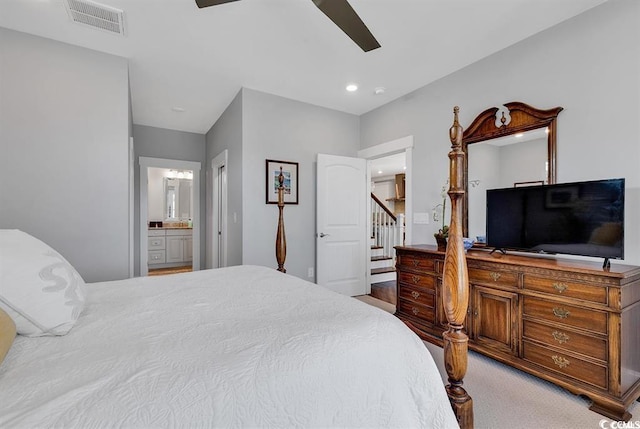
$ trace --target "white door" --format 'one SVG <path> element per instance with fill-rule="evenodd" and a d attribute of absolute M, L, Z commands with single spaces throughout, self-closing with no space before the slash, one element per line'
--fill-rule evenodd
<path fill-rule="evenodd" d="M 227 188 L 227 180 L 226 165 L 222 165 L 218 167 L 217 176 L 217 212 L 217 267 L 226 267 L 226 234 Z"/>
<path fill-rule="evenodd" d="M 211 167 L 212 182 L 211 209 L 211 222 L 210 226 L 212 232 L 210 245 L 211 257 L 209 264 L 210 268 L 219 268 L 227 266 L 227 165 L 228 152 L 226 149 L 212 160 Z"/>
<path fill-rule="evenodd" d="M 334 291 L 351 296 L 366 294 L 366 254 L 367 235 L 366 220 L 366 159 L 318 154 L 317 163 L 317 214 L 316 237 L 317 271 L 317 283 Z"/>

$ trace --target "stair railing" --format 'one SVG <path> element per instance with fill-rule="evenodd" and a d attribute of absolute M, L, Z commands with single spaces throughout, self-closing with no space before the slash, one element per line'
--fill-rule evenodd
<path fill-rule="evenodd" d="M 389 208 L 371 192 L 371 202 L 372 236 L 374 245 L 383 248 L 383 256 L 392 258 L 395 266 L 395 251 L 394 246 L 404 244 L 404 215 L 395 216 Z"/>

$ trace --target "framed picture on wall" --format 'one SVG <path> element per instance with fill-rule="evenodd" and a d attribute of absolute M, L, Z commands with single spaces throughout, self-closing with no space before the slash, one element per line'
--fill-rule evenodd
<path fill-rule="evenodd" d="M 578 199 L 580 190 L 579 186 L 568 185 L 570 186 L 555 187 L 545 192 L 545 208 L 568 208 L 573 207 L 575 203 Z"/>
<path fill-rule="evenodd" d="M 272 160 L 266 159 L 266 204 L 278 204 L 278 190 L 279 182 L 278 178 L 281 170 L 284 178 L 283 186 L 284 188 L 284 204 L 298 204 L 298 163 L 288 161 Z"/>
<path fill-rule="evenodd" d="M 518 188 L 519 187 L 538 186 L 540 186 L 544 185 L 544 181 L 540 180 L 541 181 L 532 181 L 520 182 L 516 182 L 514 183 L 514 187 Z"/>

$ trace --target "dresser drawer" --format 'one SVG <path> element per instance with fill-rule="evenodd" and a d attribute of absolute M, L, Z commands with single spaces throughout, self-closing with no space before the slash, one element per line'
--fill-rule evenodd
<path fill-rule="evenodd" d="M 513 288 L 518 286 L 518 274 L 513 272 L 508 272 L 492 270 L 469 268 L 468 271 L 470 283 L 494 286 L 501 286 Z"/>
<path fill-rule="evenodd" d="M 527 341 L 523 341 L 523 358 L 526 360 L 542 366 L 552 371 L 593 385 L 603 389 L 607 389 L 608 383 L 608 379 L 607 368 L 554 350 L 536 345 Z"/>
<path fill-rule="evenodd" d="M 163 236 L 161 237 L 148 237 L 148 249 L 149 251 L 156 250 L 164 250 L 165 248 L 165 237 Z"/>
<path fill-rule="evenodd" d="M 435 324 L 435 310 L 433 307 L 429 307 L 417 304 L 414 302 L 399 298 L 398 303 L 398 308 L 400 312 L 408 315 L 412 317 L 420 319 L 431 324 Z"/>
<path fill-rule="evenodd" d="M 399 264 L 401 269 L 419 270 L 420 271 L 436 272 L 435 263 L 435 259 L 421 257 L 417 255 L 411 255 L 401 254 L 399 258 Z"/>
<path fill-rule="evenodd" d="M 147 234 L 149 238 L 150 237 L 165 236 L 165 230 L 163 229 L 149 229 Z"/>
<path fill-rule="evenodd" d="M 525 316 L 535 317 L 553 322 L 556 324 L 562 324 L 585 329 L 604 334 L 607 334 L 607 313 L 591 309 L 587 309 L 579 307 L 551 301 L 546 301 L 541 299 L 525 296 L 523 312 Z"/>
<path fill-rule="evenodd" d="M 607 304 L 607 288 L 595 286 L 574 282 L 534 276 L 524 275 L 524 288 L 527 289 L 552 294 L 558 296 L 573 298 L 599 303 Z"/>
<path fill-rule="evenodd" d="M 436 285 L 436 277 L 431 275 L 423 275 L 405 272 L 398 272 L 398 279 L 401 283 L 416 287 L 418 287 L 435 291 Z"/>
<path fill-rule="evenodd" d="M 154 264 L 165 263 L 166 259 L 165 250 L 158 250 L 154 251 L 149 251 L 148 254 L 148 264 Z"/>
<path fill-rule="evenodd" d="M 588 356 L 603 361 L 607 361 L 607 341 L 603 339 L 578 333 L 574 331 L 563 329 L 562 327 L 545 325 L 528 320 L 523 321 L 523 338 L 538 341 L 552 346 Z"/>
<path fill-rule="evenodd" d="M 422 289 L 405 285 L 400 285 L 398 291 L 399 297 L 408 301 L 418 304 L 434 308 L 435 306 L 435 293 L 434 291 Z"/>

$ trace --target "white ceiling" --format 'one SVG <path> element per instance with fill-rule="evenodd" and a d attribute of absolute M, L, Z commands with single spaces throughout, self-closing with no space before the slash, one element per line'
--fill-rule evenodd
<path fill-rule="evenodd" d="M 406 160 L 405 162 L 406 156 L 404 151 L 400 153 L 371 160 L 369 164 L 372 178 L 392 176 L 405 172 Z"/>
<path fill-rule="evenodd" d="M 517 143 L 540 139 L 547 139 L 548 132 L 547 128 L 543 127 L 538 129 L 530 130 L 523 133 L 518 133 L 492 139 L 482 142 L 496 146 L 505 146 Z"/>
<path fill-rule="evenodd" d="M 206 133 L 242 87 L 258 90 L 345 112 L 360 115 L 599 4 L 607 0 L 350 0 L 351 4 L 383 47 L 365 54 L 309 0 L 244 0 L 202 9 L 197 8 L 194 0 L 98 0 L 103 4 L 124 10 L 126 35 L 122 37 L 71 23 L 62 0 L 0 0 L 0 26 L 128 58 L 134 123 L 199 133 Z M 344 88 L 350 82 L 358 83 L 360 90 L 348 94 Z M 373 94 L 376 87 L 387 88 L 383 95 Z M 183 108 L 185 112 L 175 112 L 174 107 Z"/>

